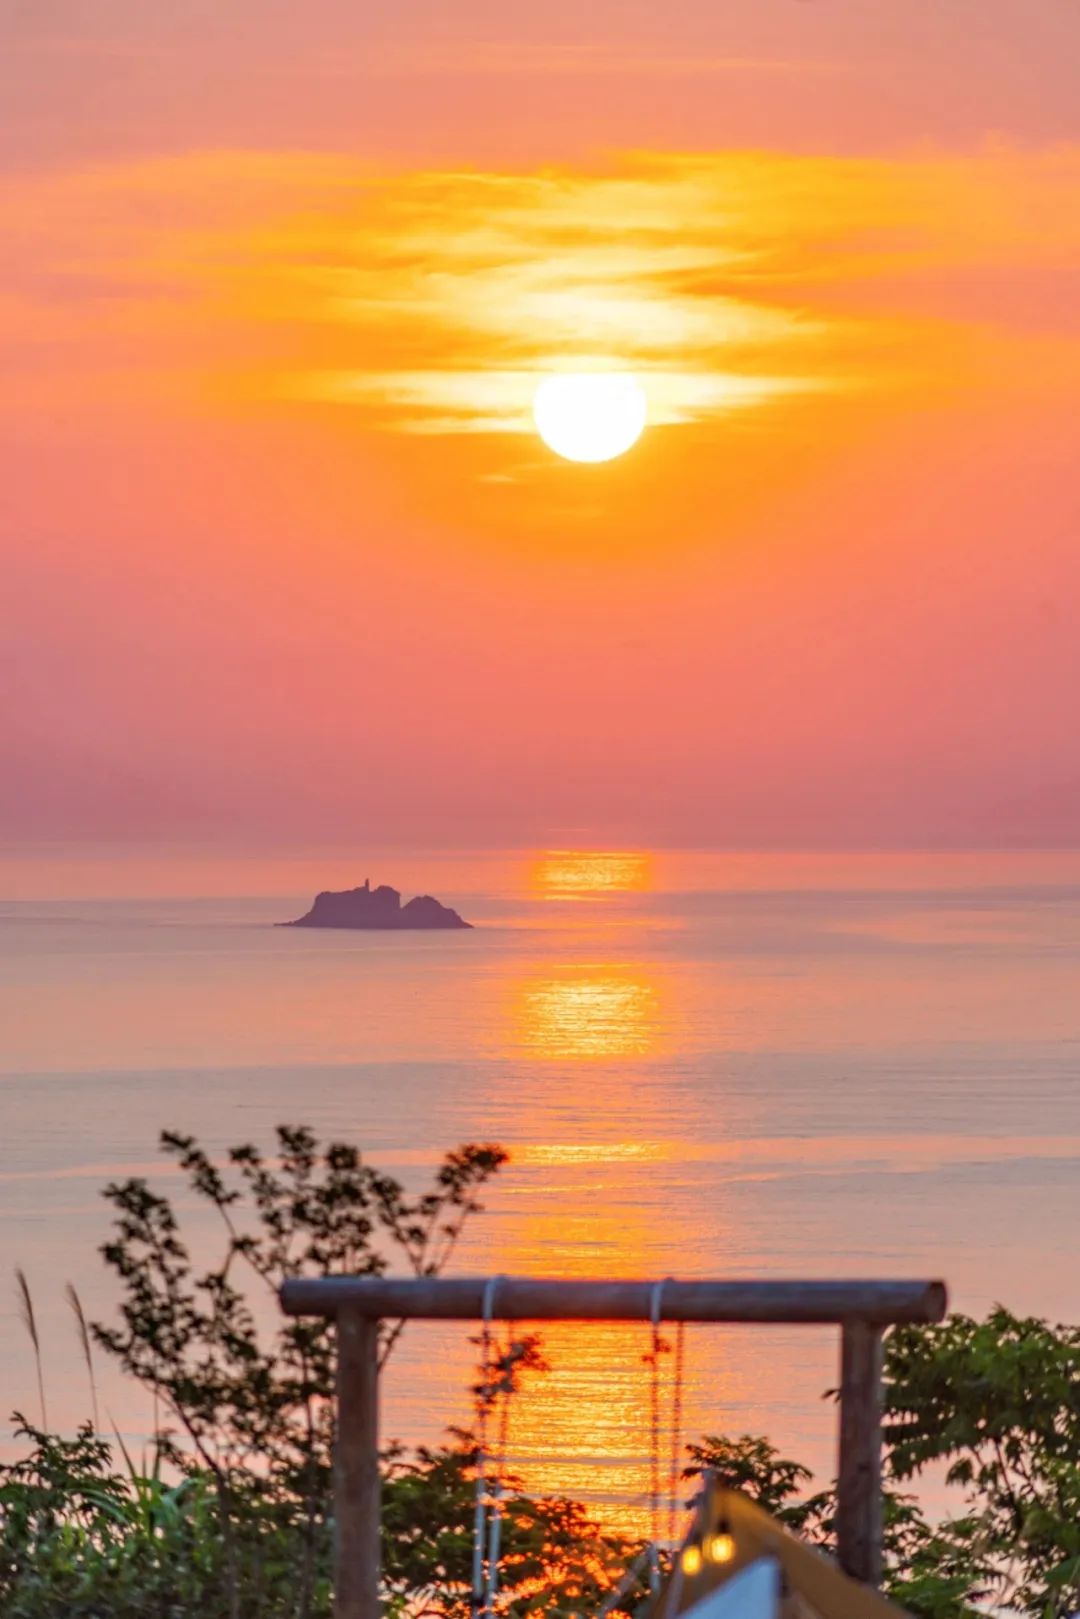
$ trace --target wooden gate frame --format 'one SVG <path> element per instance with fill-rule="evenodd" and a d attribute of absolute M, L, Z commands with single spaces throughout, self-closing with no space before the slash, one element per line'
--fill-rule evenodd
<path fill-rule="evenodd" d="M 495 1282 L 491 1313 L 501 1321 L 652 1321 L 655 1311 L 665 1323 L 837 1324 L 841 1330 L 837 1543 L 839 1564 L 849 1576 L 875 1587 L 881 1580 L 881 1470 L 882 1336 L 888 1325 L 940 1322 L 947 1308 L 947 1291 L 941 1281 L 678 1281 L 555 1280 L 500 1276 Z M 334 1463 L 335 1619 L 380 1619 L 380 1503 L 378 1393 L 379 1332 L 382 1320 L 478 1320 L 483 1317 L 487 1278 L 329 1277 L 286 1281 L 279 1294 L 286 1314 L 334 1319 L 337 1331 L 337 1421 Z"/>

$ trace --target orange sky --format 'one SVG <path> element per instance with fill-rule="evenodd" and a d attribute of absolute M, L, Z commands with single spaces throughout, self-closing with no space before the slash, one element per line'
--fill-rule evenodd
<path fill-rule="evenodd" d="M 1073 842 L 1080 810 L 1080 747 L 1075 726 L 1080 306 L 1080 122 L 1070 95 L 1080 22 L 1067 5 L 769 0 L 671 6 L 415 4 L 375 19 L 359 8 L 185 7 L 183 17 L 112 1 L 25 9 L 14 18 L 0 220 L 5 247 L 0 324 L 6 354 L 0 515 L 8 609 L 0 716 L 8 765 L 0 837 L 340 842 L 920 843 Z M 649 392 L 650 427 L 624 460 L 589 468 L 556 461 L 530 430 L 531 392 L 550 369 L 632 369 Z"/>

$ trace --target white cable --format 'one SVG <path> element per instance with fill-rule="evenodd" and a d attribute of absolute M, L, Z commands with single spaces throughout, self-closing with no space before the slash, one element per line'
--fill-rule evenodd
<path fill-rule="evenodd" d="M 684 1582 L 684 1574 L 682 1553 L 693 1537 L 697 1524 L 693 1521 L 675 1552 L 664 1611 L 664 1619 L 674 1619 L 682 1593 Z"/>
<path fill-rule="evenodd" d="M 653 1284 L 650 1296 L 650 1320 L 652 1336 L 652 1363 L 650 1492 L 651 1534 L 649 1550 L 649 1585 L 651 1594 L 655 1597 L 660 1588 L 660 1575 L 658 1542 L 660 1511 L 660 1328 L 665 1280 Z"/>
<path fill-rule="evenodd" d="M 486 1585 L 484 1604 L 484 1615 L 491 1619 L 495 1612 L 495 1602 L 498 1590 L 499 1578 L 499 1560 L 502 1514 L 502 1478 L 497 1475 L 493 1489 L 493 1500 L 489 1523 L 489 1542 Z"/>
<path fill-rule="evenodd" d="M 501 1534 L 503 1490 L 503 1475 L 505 1471 L 505 1431 L 508 1417 L 512 1375 L 512 1365 L 508 1365 L 504 1374 L 502 1391 L 503 1405 L 502 1417 L 496 1428 L 497 1453 L 492 1457 L 495 1463 L 494 1480 L 488 1526 L 487 1572 L 483 1608 L 484 1619 L 493 1619 L 499 1582 L 499 1561 Z M 494 1276 L 490 1281 L 491 1297 L 489 1306 L 490 1314 L 494 1313 L 495 1288 L 500 1278 Z"/>
<path fill-rule="evenodd" d="M 486 1518 L 486 1481 L 485 1476 L 487 1424 L 487 1403 L 490 1371 L 491 1327 L 496 1289 L 500 1278 L 492 1275 L 485 1283 L 482 1302 L 481 1363 L 481 1393 L 477 1440 L 472 1597 L 472 1606 L 475 1613 L 482 1613 L 485 1601 L 485 1577 L 484 1562 Z"/>
<path fill-rule="evenodd" d="M 685 1377 L 685 1355 L 686 1323 L 680 1320 L 676 1328 L 671 1417 L 671 1442 L 668 1490 L 668 1542 L 674 1544 L 677 1537 L 677 1522 L 681 1504 L 680 1475 L 681 1447 Z"/>
<path fill-rule="evenodd" d="M 649 1555 L 649 1550 L 645 1549 L 632 1563 L 620 1583 L 608 1596 L 598 1610 L 596 1619 L 604 1619 L 633 1588 L 643 1564 Z"/>

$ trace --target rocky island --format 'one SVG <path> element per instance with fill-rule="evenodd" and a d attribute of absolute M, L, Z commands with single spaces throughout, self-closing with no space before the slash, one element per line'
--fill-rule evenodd
<path fill-rule="evenodd" d="M 276 925 L 283 926 L 383 930 L 434 929 L 466 929 L 472 926 L 455 911 L 428 895 L 418 896 L 402 905 L 400 892 L 384 884 L 372 889 L 369 880 L 363 886 L 343 891 L 324 891 L 317 895 L 310 910 L 302 917 Z"/>

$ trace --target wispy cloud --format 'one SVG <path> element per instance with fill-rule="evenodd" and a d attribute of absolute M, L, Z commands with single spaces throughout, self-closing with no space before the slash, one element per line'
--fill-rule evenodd
<path fill-rule="evenodd" d="M 1003 359 L 1010 376 L 1057 375 L 1080 330 L 1067 290 L 1080 258 L 1080 151 L 988 151 L 966 157 L 849 160 L 753 154 L 631 156 L 600 171 L 382 173 L 340 156 L 215 154 L 14 181 L 0 199 L 0 222 L 11 226 L 6 323 L 27 369 L 44 375 L 85 371 L 189 373 L 202 391 L 257 407 L 259 400 L 334 401 L 358 411 L 371 426 L 402 432 L 515 432 L 525 427 L 536 378 L 553 369 L 625 368 L 646 380 L 653 422 L 678 426 L 803 396 L 947 389 L 990 380 Z"/>

